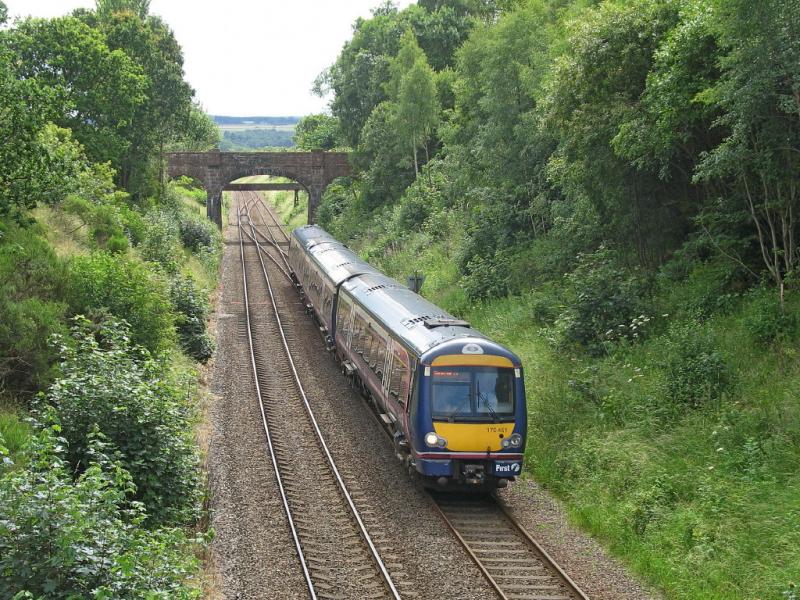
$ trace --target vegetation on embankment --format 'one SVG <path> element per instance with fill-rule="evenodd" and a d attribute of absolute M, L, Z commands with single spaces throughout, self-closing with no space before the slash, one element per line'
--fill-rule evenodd
<path fill-rule="evenodd" d="M 797 277 L 800 231 L 800 99 L 800 13 L 792 0 L 700 0 L 449 2 L 422 1 L 400 12 L 385 6 L 355 25 L 353 37 L 319 83 L 334 91 L 330 117 L 308 125 L 338 126 L 339 145 L 353 146 L 357 177 L 331 185 L 316 216 L 324 227 L 401 281 L 415 269 L 427 275 L 422 293 L 520 353 L 525 365 L 530 419 L 526 469 L 564 501 L 573 518 L 672 599 L 796 598 L 800 533 L 800 302 Z"/>
<path fill-rule="evenodd" d="M 204 203 L 193 188 L 161 184 L 159 151 L 166 149 L 204 149 L 216 144 L 216 131 L 209 119 L 191 103 L 192 91 L 182 77 L 182 56 L 170 29 L 138 0 L 114 0 L 63 18 L 21 20 L 0 31 L 0 138 L 4 140 L 0 154 L 0 591 L 2 598 L 192 598 L 200 596 L 198 552 L 206 542 L 200 524 L 203 481 L 194 430 L 198 420 L 197 364 L 210 358 L 214 345 L 206 331 L 210 291 L 215 287 L 221 251 L 220 233 L 203 216 Z M 5 6 L 0 0 L 0 19 L 5 20 Z"/>

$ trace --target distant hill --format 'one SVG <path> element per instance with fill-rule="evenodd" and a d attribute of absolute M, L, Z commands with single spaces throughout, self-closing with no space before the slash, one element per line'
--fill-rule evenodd
<path fill-rule="evenodd" d="M 220 149 L 224 151 L 244 151 L 261 150 L 269 148 L 285 148 L 294 146 L 293 138 L 296 125 L 302 117 L 295 116 L 246 116 L 242 117 L 213 115 L 212 118 L 219 128 L 222 134 Z"/>
<path fill-rule="evenodd" d="M 247 126 L 280 125 L 294 125 L 302 118 L 298 116 L 246 116 L 242 117 L 232 116 L 210 115 L 215 123 L 222 126 L 226 125 Z"/>

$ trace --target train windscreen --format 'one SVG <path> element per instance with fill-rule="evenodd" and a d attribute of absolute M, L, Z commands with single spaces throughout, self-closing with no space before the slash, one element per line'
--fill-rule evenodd
<path fill-rule="evenodd" d="M 514 415 L 515 402 L 514 391 L 514 372 L 513 368 L 472 366 L 448 366 L 446 367 L 433 367 L 431 375 L 431 406 L 433 419 L 452 421 L 456 420 L 493 421 L 507 420 Z"/>

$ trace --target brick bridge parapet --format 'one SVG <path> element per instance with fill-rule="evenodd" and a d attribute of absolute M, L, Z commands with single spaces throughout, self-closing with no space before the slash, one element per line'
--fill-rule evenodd
<path fill-rule="evenodd" d="M 255 175 L 265 175 L 285 177 L 293 180 L 302 185 L 309 193 L 308 222 L 313 224 L 315 211 L 327 186 L 337 177 L 348 176 L 352 172 L 347 153 L 318 151 L 306 152 L 230 152 L 211 151 L 207 152 L 179 152 L 166 154 L 168 175 L 173 178 L 188 176 L 201 182 L 207 191 L 207 216 L 221 227 L 222 223 L 221 206 L 222 192 L 230 182 L 243 177 Z"/>

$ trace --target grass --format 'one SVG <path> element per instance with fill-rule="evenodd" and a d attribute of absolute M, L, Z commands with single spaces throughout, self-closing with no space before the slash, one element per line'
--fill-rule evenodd
<path fill-rule="evenodd" d="M 58 256 L 64 257 L 89 253 L 90 244 L 87 226 L 83 225 L 76 216 L 68 214 L 61 210 L 45 205 L 41 205 L 32 211 L 33 216 L 42 226 L 48 241 Z"/>
<path fill-rule="evenodd" d="M 307 223 L 308 199 L 308 195 L 305 191 L 298 194 L 298 202 L 296 206 L 294 203 L 294 192 L 282 191 L 276 192 L 259 192 L 264 198 L 274 206 L 279 217 L 286 226 L 287 230 L 291 231 L 296 228 Z"/>
<path fill-rule="evenodd" d="M 30 425 L 25 421 L 18 410 L 12 406 L 0 404 L 0 436 L 3 444 L 9 452 L 9 457 L 16 467 L 24 466 L 25 460 L 24 450 L 32 432 Z M 0 472 L 2 472 L 2 467 L 0 464 Z"/>
<path fill-rule="evenodd" d="M 578 351 L 559 351 L 552 346 L 550 329 L 536 318 L 540 299 L 557 290 L 537 289 L 518 296 L 471 303 L 460 286 L 455 260 L 458 252 L 458 223 L 451 221 L 437 237 L 423 230 L 400 238 L 374 227 L 364 236 L 350 242 L 355 249 L 389 274 L 402 280 L 415 268 L 426 274 L 423 294 L 519 354 L 525 366 L 529 421 L 526 470 L 563 501 L 572 521 L 596 537 L 635 572 L 675 600 L 790 599 L 790 583 L 800 578 L 800 349 L 797 335 L 767 344 L 758 341 L 756 334 L 772 323 L 762 309 L 765 299 L 775 298 L 770 289 L 720 299 L 716 268 L 702 269 L 684 281 L 666 285 L 655 301 L 669 316 L 657 318 L 654 334 L 642 342 L 620 346 L 609 355 L 593 358 Z M 731 374 L 731 383 L 719 399 L 709 399 L 696 408 L 678 404 L 669 396 L 664 366 L 671 353 L 679 351 L 669 337 L 676 326 L 685 326 L 698 335 L 705 332 Z M 800 300 L 796 294 L 789 298 L 788 314 L 800 315 Z M 699 322 L 693 315 L 697 307 L 706 309 L 711 299 L 713 307 Z"/>

